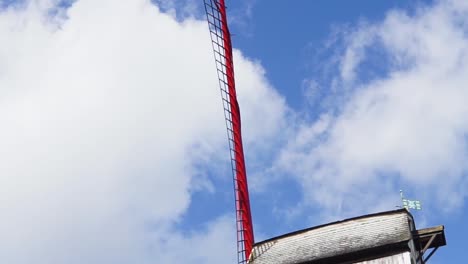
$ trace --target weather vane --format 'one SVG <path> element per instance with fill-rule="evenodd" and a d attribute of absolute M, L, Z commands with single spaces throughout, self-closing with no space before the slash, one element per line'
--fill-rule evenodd
<path fill-rule="evenodd" d="M 402 207 L 407 209 L 409 211 L 410 209 L 417 210 L 422 210 L 421 203 L 419 200 L 413 200 L 405 199 L 402 190 L 400 190 L 400 194 L 402 202 Z"/>

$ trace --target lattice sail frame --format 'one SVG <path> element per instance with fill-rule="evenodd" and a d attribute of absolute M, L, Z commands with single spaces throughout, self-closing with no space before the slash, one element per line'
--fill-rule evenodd
<path fill-rule="evenodd" d="M 241 131 L 241 120 L 239 107 L 236 94 L 231 38 L 228 27 L 225 0 L 204 0 L 206 14 L 213 47 L 222 99 L 229 143 L 234 184 L 236 218 L 238 263 L 243 264 L 247 262 L 253 246 L 254 238 L 249 196 L 245 165 Z"/>

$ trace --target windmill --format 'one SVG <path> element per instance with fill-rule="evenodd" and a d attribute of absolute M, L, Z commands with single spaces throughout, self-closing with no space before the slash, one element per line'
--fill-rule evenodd
<path fill-rule="evenodd" d="M 438 248 L 446 245 L 444 225 L 417 230 L 414 219 L 408 209 L 420 209 L 420 201 L 404 199 L 402 194 L 402 201 L 405 209 L 384 212 L 356 217 L 305 229 L 285 234 L 254 244 L 254 237 L 242 140 L 240 112 L 236 94 L 231 37 L 228 27 L 225 0 L 204 0 L 204 4 L 212 42 L 227 129 L 234 187 L 237 237 L 237 256 L 239 264 L 304 263 L 368 263 L 425 264 Z"/>
<path fill-rule="evenodd" d="M 233 59 L 231 38 L 228 26 L 227 19 L 225 0 L 204 0 L 204 4 L 212 42 L 223 106 L 229 144 L 232 171 L 233 177 L 235 201 L 237 239 L 237 256 L 239 264 L 247 263 L 254 241 L 253 228 L 251 214 L 248 188 L 243 147 L 241 129 L 241 120 L 239 106 L 237 99 L 235 84 Z"/>

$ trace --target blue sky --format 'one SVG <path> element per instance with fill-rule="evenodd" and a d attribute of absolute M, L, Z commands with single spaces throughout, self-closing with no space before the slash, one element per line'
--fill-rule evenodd
<path fill-rule="evenodd" d="M 0 156 L 5 166 L 0 167 L 0 200 L 6 201 L 0 208 L 9 217 L 0 220 L 0 233 L 5 234 L 4 245 L 0 251 L 10 263 L 28 263 L 41 258 L 47 263 L 226 263 L 235 261 L 234 205 L 225 131 L 212 53 L 201 1 L 189 0 L 55 1 L 40 0 L 27 2 L 0 1 L 0 86 L 6 90 L 0 98 L 0 119 L 5 128 L 0 134 L 0 145 L 6 146 Z M 398 190 L 403 189 L 408 198 L 421 199 L 424 210 L 414 213 L 419 228 L 445 224 L 448 246 L 440 248 L 431 263 L 462 263 L 463 236 L 468 235 L 466 224 L 466 198 L 468 194 L 467 159 L 468 109 L 465 105 L 468 64 L 468 6 L 462 1 L 287 1 L 244 0 L 227 2 L 235 53 L 237 85 L 243 120 L 243 129 L 256 241 L 299 229 L 362 214 L 394 209 L 400 203 Z"/>
<path fill-rule="evenodd" d="M 323 52 L 325 42 L 330 38 L 335 27 L 351 26 L 361 20 L 372 21 L 382 20 L 389 9 L 394 8 L 403 8 L 411 10 L 415 4 L 410 4 L 406 1 L 387 1 L 383 2 L 369 1 L 352 2 L 332 1 L 297 1 L 293 4 L 279 1 L 257 1 L 254 9 L 255 15 L 250 22 L 247 37 L 242 34 L 244 28 L 236 28 L 234 23 L 234 34 L 238 34 L 235 39 L 237 46 L 249 56 L 260 59 L 267 70 L 267 75 L 270 81 L 287 96 L 289 102 L 298 108 L 303 101 L 301 92 L 299 88 L 303 79 L 308 78 L 320 67 L 313 64 L 319 64 L 318 58 Z"/>

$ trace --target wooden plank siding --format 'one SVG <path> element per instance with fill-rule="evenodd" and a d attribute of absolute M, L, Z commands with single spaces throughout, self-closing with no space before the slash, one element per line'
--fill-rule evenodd
<path fill-rule="evenodd" d="M 409 252 L 404 252 L 402 253 L 389 256 L 361 262 L 357 262 L 354 264 L 411 264 L 411 257 Z"/>

